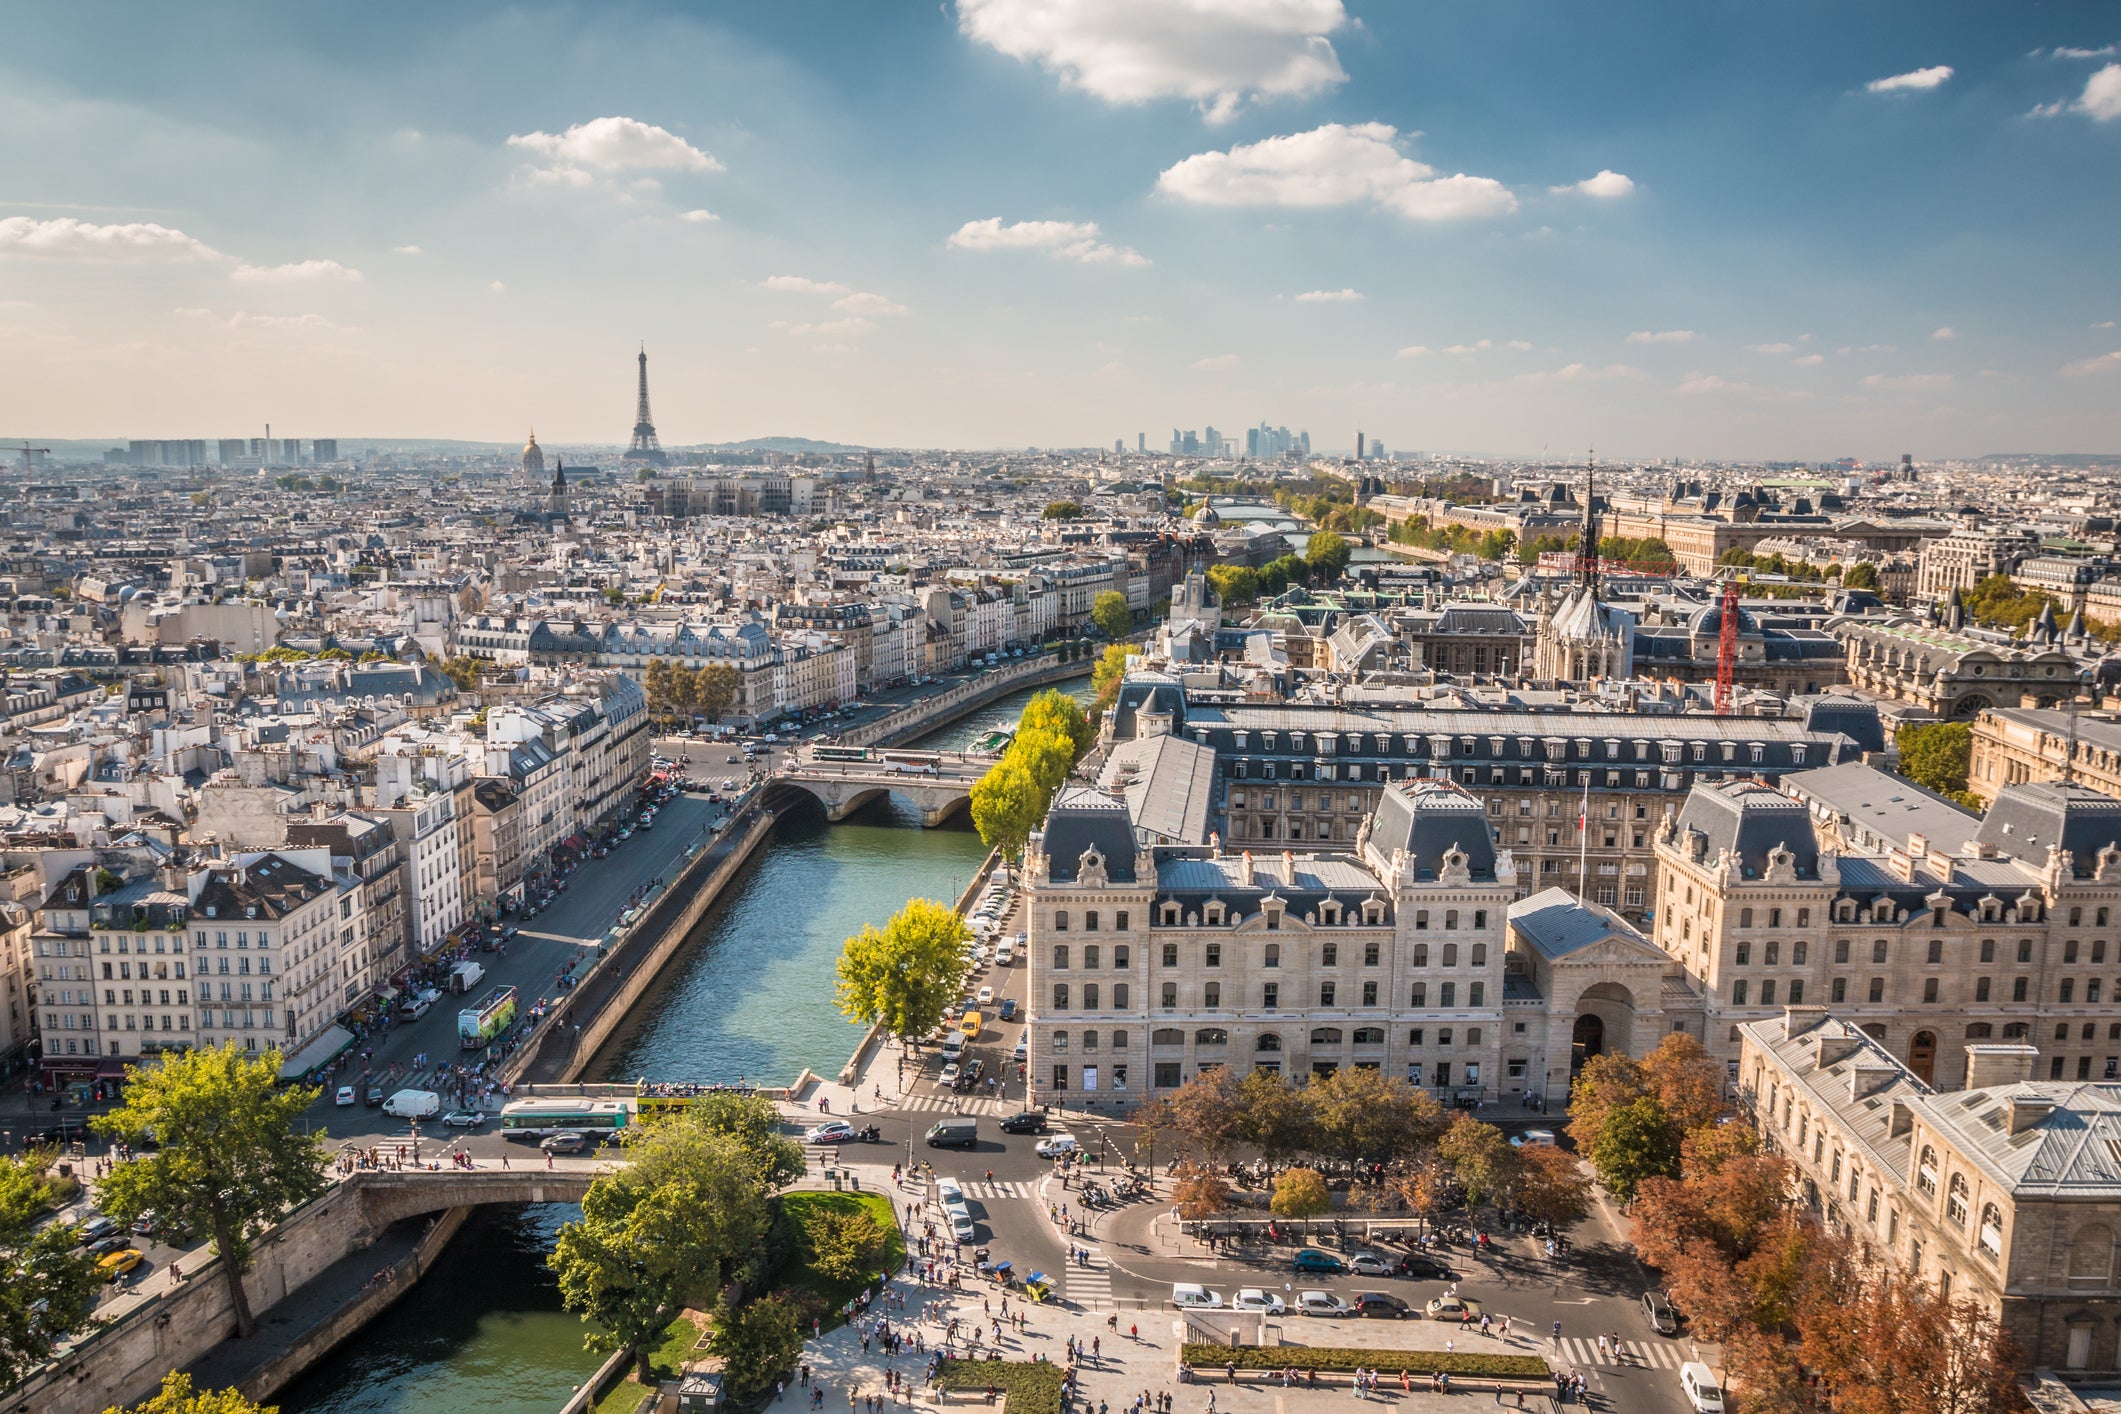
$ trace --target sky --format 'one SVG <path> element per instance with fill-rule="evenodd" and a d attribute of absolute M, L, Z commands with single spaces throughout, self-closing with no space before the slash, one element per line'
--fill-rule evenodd
<path fill-rule="evenodd" d="M 2121 9 L 2059 0 L 1600 0 L 761 0 L 757 3 L 36 5 L 3 0 L 0 55 L 0 436 L 98 438 L 274 435 L 623 443 L 632 422 L 636 350 L 648 348 L 656 424 L 668 446 L 787 434 L 884 447 L 1164 446 L 1174 429 L 1282 424 L 1342 450 L 1360 429 L 1392 450 L 1727 459 L 2121 451 Z"/>

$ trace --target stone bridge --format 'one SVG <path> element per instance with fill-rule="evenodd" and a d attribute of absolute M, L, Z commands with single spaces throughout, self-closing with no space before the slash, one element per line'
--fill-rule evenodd
<path fill-rule="evenodd" d="M 777 806 L 793 793 L 807 794 L 823 805 L 828 819 L 836 822 L 882 795 L 896 794 L 920 810 L 924 826 L 936 827 L 969 805 L 971 788 L 996 761 L 994 756 L 967 753 L 937 753 L 934 761 L 921 763 L 920 769 L 896 770 L 884 761 L 844 762 L 804 760 L 782 770 L 770 781 L 767 804 Z"/>
<path fill-rule="evenodd" d="M 359 1172 L 346 1181 L 357 1191 L 362 1216 L 370 1230 L 379 1232 L 399 1220 L 429 1212 L 499 1203 L 580 1202 L 603 1165 L 579 1164 L 573 1167 L 496 1169 L 389 1172 Z"/>

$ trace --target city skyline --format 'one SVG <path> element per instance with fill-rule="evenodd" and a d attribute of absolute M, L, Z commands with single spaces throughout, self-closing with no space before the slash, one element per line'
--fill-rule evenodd
<path fill-rule="evenodd" d="M 2105 235 L 2120 212 L 2121 68 L 2109 11 L 1894 5 L 1856 17 L 1818 3 L 1760 15 L 1539 6 L 1535 21 L 1325 0 L 1173 5 L 960 0 L 940 8 L 774 7 L 700 17 L 672 6 L 369 8 L 357 17 L 235 5 L 129 27 L 92 26 L 63 11 L 17 19 L 0 107 L 14 141 L 0 192 L 0 307 L 13 432 L 52 438 L 209 437 L 275 425 L 352 439 L 421 437 L 625 446 L 638 341 L 654 355 L 658 433 L 672 447 L 780 436 L 906 448 L 1159 445 L 1172 428 L 1268 417 L 1337 449 L 1361 427 L 1389 446 L 1531 456 L 1594 444 L 1620 458 L 1920 458 L 2115 449 L 2121 426 L 2121 338 Z"/>

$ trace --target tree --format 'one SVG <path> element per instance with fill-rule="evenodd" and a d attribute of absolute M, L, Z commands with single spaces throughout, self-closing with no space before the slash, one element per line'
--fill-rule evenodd
<path fill-rule="evenodd" d="M 1271 1210 L 1278 1216 L 1295 1219 L 1315 1217 L 1329 1210 L 1330 1200 L 1325 1180 L 1315 1169 L 1295 1168 L 1286 1171 L 1277 1179 L 1270 1203 Z"/>
<path fill-rule="evenodd" d="M 965 948 L 971 934 L 955 910 L 934 901 L 913 898 L 880 930 L 868 925 L 844 942 L 837 968 L 836 1004 L 842 1013 L 858 1024 L 882 1024 L 889 1033 L 911 1042 L 931 1032 L 958 995 L 966 972 Z"/>
<path fill-rule="evenodd" d="M 1012 754 L 995 763 L 970 790 L 971 817 L 984 843 L 1013 860 L 1021 857 L 1030 833 L 1042 823 L 1052 796 L 1024 757 Z"/>
<path fill-rule="evenodd" d="M 1821 1376 L 1835 1391 L 1834 1408 L 1842 1414 L 2005 1414 L 2026 1408 L 2016 1380 L 2023 1352 L 1990 1312 L 1974 1301 L 1943 1298 L 1929 1283 L 1875 1263 L 1851 1261 L 1834 1265 L 1846 1268 L 1846 1283 L 1813 1281 L 1797 1317 L 1800 1334 L 1796 1364 Z"/>
<path fill-rule="evenodd" d="M 1250 567 L 1232 564 L 1220 564 L 1209 568 L 1206 575 L 1209 586 L 1225 606 L 1234 607 L 1252 602 L 1259 594 L 1258 574 Z"/>
<path fill-rule="evenodd" d="M 726 1303 L 717 1311 L 706 1349 L 726 1362 L 727 1389 L 738 1403 L 763 1395 L 798 1362 L 805 1342 L 794 1304 L 776 1294 L 742 1303 Z"/>
<path fill-rule="evenodd" d="M 1967 793 L 1971 753 L 1971 724 L 1964 722 L 1943 722 L 1901 727 L 1894 738 L 1900 754 L 1900 774 L 1929 790 L 1953 799 L 1963 799 Z"/>
<path fill-rule="evenodd" d="M 705 1300 L 758 1259 L 770 1220 L 768 1196 L 741 1145 L 732 1137 L 682 1123 L 652 1125 L 639 1140 L 629 1140 L 627 1166 L 597 1176 L 583 1199 L 581 1219 L 562 1226 L 547 1264 L 557 1273 L 564 1305 L 593 1325 L 584 1346 L 594 1352 L 627 1351 L 643 1384 L 652 1380 L 649 1359 L 670 1323 L 686 1305 Z"/>
<path fill-rule="evenodd" d="M 1419 1160 L 1408 1170 L 1399 1175 L 1394 1184 L 1394 1191 L 1424 1223 L 1433 1221 L 1436 1215 L 1449 1207 L 1456 1196 L 1455 1181 L 1448 1166 L 1433 1154 Z"/>
<path fill-rule="evenodd" d="M 1132 627 L 1133 619 L 1125 594 L 1115 589 L 1099 592 L 1092 604 L 1091 619 L 1106 636 L 1115 640 L 1125 638 Z"/>
<path fill-rule="evenodd" d="M 478 675 L 482 664 L 479 659 L 465 655 L 459 655 L 443 661 L 439 670 L 455 684 L 460 691 L 474 691 L 478 685 Z"/>
<path fill-rule="evenodd" d="M 102 1284 L 93 1256 L 75 1247 L 76 1228 L 64 1223 L 37 1224 L 66 1200 L 66 1194 L 44 1175 L 53 1155 L 44 1151 L 0 1160 L 0 1258 L 12 1279 L 0 1287 L 0 1384 L 14 1384 L 50 1357 L 60 1341 L 90 1320 Z"/>
<path fill-rule="evenodd" d="M 780 1189 L 804 1175 L 807 1165 L 801 1146 L 780 1132 L 781 1116 L 771 1100 L 760 1094 L 719 1091 L 696 1096 L 666 1121 L 691 1125 L 709 1134 L 728 1136 L 741 1148 L 761 1185 Z M 629 1131 L 637 1138 L 651 1131 L 652 1127 Z"/>
<path fill-rule="evenodd" d="M 814 1207 L 805 1214 L 802 1238 L 807 1259 L 815 1269 L 835 1281 L 851 1281 L 873 1273 L 888 1241 L 886 1232 L 868 1210 L 837 1211 L 827 1207 Z"/>
<path fill-rule="evenodd" d="M 1026 730 L 1046 732 L 1065 737 L 1073 744 L 1073 759 L 1079 759 L 1096 741 L 1097 729 L 1078 700 L 1064 693 L 1049 689 L 1033 696 L 1019 716 L 1019 733 Z"/>
<path fill-rule="evenodd" d="M 1197 1163 L 1187 1161 L 1178 1168 L 1174 1199 L 1183 1220 L 1198 1221 L 1213 1217 L 1229 1209 L 1231 1188 L 1221 1175 Z"/>
<path fill-rule="evenodd" d="M 654 717 L 667 720 L 673 715 L 672 700 L 673 668 L 669 661 L 653 656 L 643 667 L 642 686 L 649 712 Z"/>
<path fill-rule="evenodd" d="M 1070 500 L 1063 500 L 1048 503 L 1045 507 L 1042 518 L 1048 520 L 1061 520 L 1077 518 L 1081 516 L 1083 509 L 1080 503 Z"/>
<path fill-rule="evenodd" d="M 1655 1176 L 1672 1177 L 1679 1173 L 1680 1142 L 1668 1110 L 1653 1096 L 1645 1095 L 1608 1113 L 1588 1156 L 1604 1185 L 1623 1202 L 1631 1201 L 1643 1179 Z"/>
<path fill-rule="evenodd" d="M 264 1406 L 251 1401 L 234 1388 L 194 1393 L 191 1374 L 172 1370 L 165 1375 L 160 1388 L 154 1396 L 124 1411 L 113 1405 L 105 1414 L 278 1414 L 277 1406 Z"/>
<path fill-rule="evenodd" d="M 1093 669 L 1092 681 L 1095 697 L 1092 710 L 1099 715 L 1115 704 L 1126 670 L 1130 650 L 1127 644 L 1115 643 L 1106 646 Z"/>
<path fill-rule="evenodd" d="M 1414 1088 L 1403 1079 L 1373 1068 L 1344 1066 L 1306 1086 L 1311 1106 L 1315 1141 L 1319 1152 L 1347 1162 L 1389 1162 L 1409 1155 L 1431 1145 L 1444 1129 L 1440 1108 L 1428 1092 Z"/>
<path fill-rule="evenodd" d="M 111 1170 L 99 1187 L 99 1206 L 123 1227 L 152 1210 L 167 1241 L 176 1246 L 210 1238 L 220 1259 L 240 1337 L 257 1329 L 242 1279 L 251 1264 L 253 1239 L 290 1209 L 326 1190 L 328 1159 L 321 1132 L 301 1133 L 295 1126 L 321 1091 L 315 1087 L 279 1086 L 280 1051 L 244 1052 L 231 1043 L 220 1048 L 163 1053 L 157 1065 L 129 1068 L 123 1106 L 90 1122 L 100 1134 L 148 1152 Z"/>
<path fill-rule="evenodd" d="M 741 688 L 742 676 L 738 668 L 722 663 L 710 663 L 699 668 L 692 675 L 692 711 L 711 723 L 717 722 L 736 700 Z"/>
<path fill-rule="evenodd" d="M 1591 1212 L 1592 1182 L 1571 1155 L 1554 1145 L 1529 1145 L 1517 1151 L 1515 1176 L 1511 1190 L 1514 1205 L 1537 1221 L 1559 1226 L 1582 1220 Z"/>
<path fill-rule="evenodd" d="M 1859 562 L 1844 569 L 1841 582 L 1844 588 L 1877 591 L 1883 586 L 1876 565 L 1869 562 Z"/>
<path fill-rule="evenodd" d="M 1244 1135 L 1246 1120 L 1238 1083 L 1226 1066 L 1214 1065 L 1201 1069 L 1192 1079 L 1169 1093 L 1165 1100 L 1169 1127 L 1180 1135 L 1183 1142 L 1212 1163 L 1219 1160 Z"/>
<path fill-rule="evenodd" d="M 1237 1084 L 1236 1095 L 1243 1139 L 1261 1150 L 1270 1167 L 1313 1147 L 1312 1100 L 1307 1091 L 1292 1084 L 1277 1070 L 1254 1068 Z"/>
<path fill-rule="evenodd" d="M 1075 742 L 1070 736 L 1040 728 L 1026 728 L 1020 725 L 1006 755 L 1023 766 L 1038 785 L 1043 799 L 1039 813 L 1042 817 L 1053 796 L 1065 781 L 1076 759 Z"/>
<path fill-rule="evenodd" d="M 1450 1166 L 1469 1203 L 1476 1207 L 1491 1197 L 1506 1191 L 1514 1174 L 1516 1153 L 1498 1127 L 1475 1120 L 1468 1113 L 1460 1112 L 1438 1142 L 1438 1153 Z"/>
<path fill-rule="evenodd" d="M 1726 1081 L 1726 1067 L 1707 1053 L 1700 1040 L 1688 1032 L 1671 1032 L 1643 1059 L 1642 1070 L 1650 1094 L 1654 1095 L 1682 1133 L 1711 1126 L 1724 1109 L 1723 1092 Z"/>
<path fill-rule="evenodd" d="M 1343 536 L 1331 530 L 1319 530 L 1312 535 L 1307 544 L 1305 558 L 1314 582 L 1330 582 L 1337 579 L 1344 573 L 1352 554 L 1352 546 Z"/>

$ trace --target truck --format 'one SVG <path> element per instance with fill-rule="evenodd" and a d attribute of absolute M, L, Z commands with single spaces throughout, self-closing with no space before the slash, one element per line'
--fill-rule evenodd
<path fill-rule="evenodd" d="M 517 1012 L 517 989 L 511 985 L 493 988 L 477 1005 L 459 1010 L 460 1045 L 467 1050 L 484 1048 L 515 1019 Z"/>
<path fill-rule="evenodd" d="M 466 960 L 458 964 L 449 976 L 449 986 L 452 991 L 461 994 L 468 994 L 478 985 L 485 975 L 483 966 L 474 961 Z"/>
<path fill-rule="evenodd" d="M 410 1119 L 423 1119 L 431 1117 L 438 1113 L 441 1107 L 441 1097 L 437 1092 L 417 1089 L 402 1089 L 392 1094 L 382 1105 L 383 1112 L 396 1117 Z"/>

